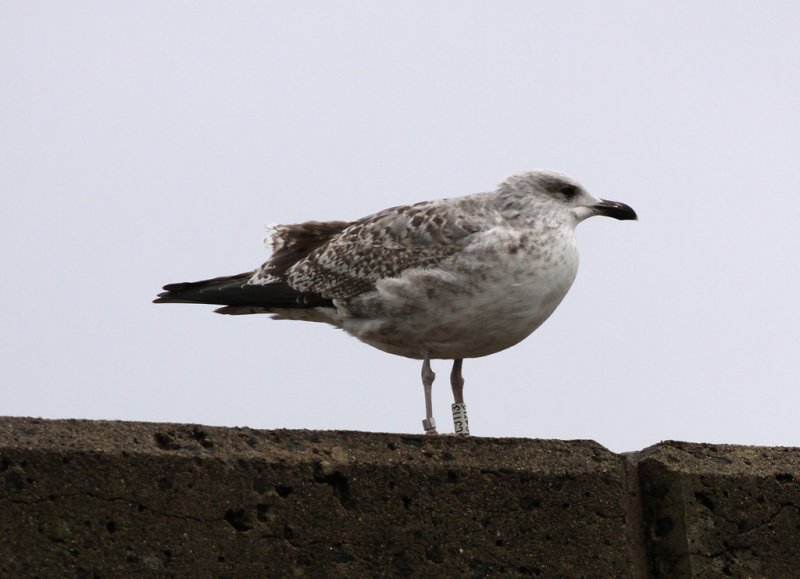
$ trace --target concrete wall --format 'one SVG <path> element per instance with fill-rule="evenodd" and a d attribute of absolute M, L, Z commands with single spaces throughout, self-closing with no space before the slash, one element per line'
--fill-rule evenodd
<path fill-rule="evenodd" d="M 744 447 L 667 442 L 632 455 L 615 455 L 594 442 L 467 438 L 323 431 L 263 431 L 190 425 L 0 418 L 0 576 L 5 577 L 362 577 L 387 576 L 410 577 L 800 577 L 800 449 Z"/>

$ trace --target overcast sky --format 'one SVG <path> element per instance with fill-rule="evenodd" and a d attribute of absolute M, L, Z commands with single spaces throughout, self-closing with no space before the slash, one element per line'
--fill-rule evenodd
<path fill-rule="evenodd" d="M 794 1 L 708 2 L 404 2 L 343 2 L 0 2 L 0 203 L 3 282 L 0 286 L 0 415 L 183 422 L 274 428 L 346 429 L 418 433 L 424 413 L 419 361 L 389 356 L 325 325 L 211 314 L 212 307 L 150 304 L 162 284 L 238 273 L 254 268 L 268 256 L 262 244 L 266 223 L 358 218 L 389 206 L 492 189 L 510 173 L 550 167 L 571 174 L 596 196 L 627 202 L 639 212 L 639 223 L 596 218 L 580 224 L 581 267 L 575 285 L 553 316 L 525 342 L 496 355 L 464 362 L 465 394 L 473 435 L 596 440 L 615 451 L 635 450 L 664 439 L 800 446 L 800 244 L 796 241 L 800 211 L 800 4 Z M 437 361 L 433 403 L 441 431 L 450 431 L 449 362 Z"/>

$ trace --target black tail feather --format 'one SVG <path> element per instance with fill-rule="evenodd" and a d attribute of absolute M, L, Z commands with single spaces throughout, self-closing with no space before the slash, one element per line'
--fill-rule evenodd
<path fill-rule="evenodd" d="M 262 308 L 279 308 L 302 309 L 324 306 L 333 307 L 332 301 L 316 294 L 298 292 L 282 281 L 278 281 L 264 285 L 247 284 L 254 271 L 240 274 L 193 282 L 185 282 L 169 284 L 163 287 L 164 291 L 157 296 L 153 303 L 191 303 Z"/>

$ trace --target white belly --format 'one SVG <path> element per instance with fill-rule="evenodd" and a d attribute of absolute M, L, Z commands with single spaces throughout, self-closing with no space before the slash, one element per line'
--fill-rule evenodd
<path fill-rule="evenodd" d="M 509 232 L 504 242 L 499 244 L 495 236 L 490 246 L 477 241 L 456 257 L 444 261 L 440 268 L 409 270 L 399 277 L 378 281 L 376 291 L 353 304 L 352 315 L 341 318 L 341 327 L 362 341 L 386 352 L 413 358 L 425 357 L 448 359 L 480 357 L 500 351 L 516 344 L 529 335 L 549 317 L 567 293 L 576 275 L 578 260 L 574 237 L 571 230 L 552 232 L 557 242 L 546 244 L 550 249 L 546 254 L 526 245 L 521 232 Z"/>

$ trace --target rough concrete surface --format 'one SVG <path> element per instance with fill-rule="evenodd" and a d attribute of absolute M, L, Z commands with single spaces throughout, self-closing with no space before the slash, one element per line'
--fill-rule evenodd
<path fill-rule="evenodd" d="M 790 578 L 800 577 L 800 448 L 751 447 L 667 442 L 643 451 L 639 457 L 639 464 L 644 514 L 654 573 L 659 577 L 745 577 Z"/>
<path fill-rule="evenodd" d="M 349 432 L 271 431 L 189 425 L 0 417 L 0 577 L 346 577 L 788 577 L 800 577 L 800 449 L 745 447 L 667 442 L 631 455 L 615 455 L 593 442 L 467 438 Z"/>
<path fill-rule="evenodd" d="M 510 576 L 573 577 L 640 576 L 646 574 L 635 471 L 630 462 L 593 442 L 466 438 L 348 432 L 272 431 L 170 424 L 4 418 L 0 419 L 0 533 L 0 574 L 4 577 L 334 577 L 487 577 Z"/>

